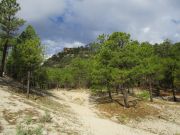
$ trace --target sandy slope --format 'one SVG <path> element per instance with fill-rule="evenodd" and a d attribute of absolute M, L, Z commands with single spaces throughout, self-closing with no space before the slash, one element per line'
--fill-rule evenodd
<path fill-rule="evenodd" d="M 52 107 L 48 106 L 44 106 L 44 105 L 36 101 L 27 100 L 24 96 L 9 92 L 10 87 L 0 85 L 0 135 L 16 135 L 16 131 L 17 125 L 23 124 L 28 117 L 31 117 L 34 122 L 32 123 L 32 127 L 37 127 L 42 125 L 43 124 L 43 135 L 62 135 L 77 134 L 81 134 L 81 132 L 83 132 L 81 128 L 81 124 L 76 117 L 76 115 L 70 110 L 68 106 L 64 106 L 63 104 L 57 103 L 54 106 L 52 103 Z M 51 115 L 52 119 L 52 122 L 48 123 L 44 123 L 39 122 L 40 118 L 45 115 L 45 110 L 48 110 Z M 49 104 L 52 101 L 48 101 Z"/>
<path fill-rule="evenodd" d="M 1 86 L 0 89 L 0 122 L 2 129 L 3 127 L 3 132 L 1 133 L 0 131 L 0 134 L 4 135 L 9 134 L 13 134 L 11 135 L 15 134 L 15 130 L 13 130 L 17 127 L 13 124 L 8 123 L 11 122 L 13 122 L 13 118 L 8 122 L 4 117 L 4 111 L 7 110 L 12 112 L 10 113 L 16 112 L 20 110 L 22 110 L 26 108 L 32 109 L 29 105 L 25 104 L 22 104 L 24 103 L 17 101 L 19 100 L 15 100 L 15 98 L 11 93 L 4 91 L 8 88 L 6 87 Z"/>
<path fill-rule="evenodd" d="M 167 113 L 174 117 L 172 122 L 160 119 L 159 120 L 155 119 L 150 121 L 148 119 L 143 122 L 138 123 L 134 123 L 134 125 L 125 125 L 119 124 L 108 119 L 104 119 L 98 116 L 97 115 L 95 107 L 89 101 L 89 95 L 86 91 L 80 90 L 72 91 L 58 90 L 49 91 L 54 95 L 47 98 L 49 105 L 43 104 L 43 100 L 38 102 L 37 100 L 27 100 L 23 95 L 19 95 L 8 91 L 15 88 L 9 88 L 9 86 L 1 85 L 0 83 L 0 135 L 16 135 L 16 129 L 17 125 L 23 121 L 28 115 L 32 115 L 32 118 L 36 121 L 35 124 L 38 124 L 38 119 L 44 114 L 45 110 L 49 111 L 52 117 L 52 122 L 44 124 L 43 131 L 43 135 L 70 135 L 68 134 L 77 135 L 150 135 L 154 133 L 166 135 L 177 134 L 175 133 L 180 133 L 180 119 L 178 119 L 180 115 L 180 106 L 174 105 L 169 106 L 173 108 L 167 108 L 167 105 L 162 108 L 168 109 L 163 112 L 169 112 Z M 175 107 L 177 109 L 174 111 Z M 159 105 L 157 108 L 159 109 Z"/>
<path fill-rule="evenodd" d="M 89 104 L 88 99 L 89 94 L 85 93 L 78 92 L 56 91 L 52 92 L 59 98 L 53 98 L 51 99 L 57 101 L 61 104 L 64 104 L 65 106 L 69 106 L 69 111 L 65 114 L 60 111 L 59 112 L 52 110 L 51 115 L 53 119 L 52 123 L 45 125 L 44 130 L 44 135 L 66 135 L 70 134 L 91 135 L 146 135 L 151 133 L 140 130 L 121 125 L 106 119 L 99 118 Z M 0 126 L 3 128 L 0 131 L 0 135 L 16 135 L 16 130 L 17 124 L 22 122 L 23 119 L 30 113 L 32 113 L 34 119 L 40 117 L 44 112 L 43 106 L 39 105 L 32 101 L 27 102 L 25 98 L 19 95 L 13 93 L 9 93 L 8 90 L 9 88 L 6 86 L 0 86 Z M 8 119 L 5 117 L 8 116 Z"/>
<path fill-rule="evenodd" d="M 145 132 L 145 131 L 129 127 L 124 125 L 118 124 L 112 121 L 107 119 L 103 119 L 97 116 L 94 109 L 93 108 L 89 103 L 89 94 L 85 92 L 69 91 L 69 92 L 61 90 L 62 91 L 53 91 L 52 93 L 57 96 L 65 100 L 63 101 L 70 106 L 76 113 L 79 118 L 88 132 L 84 134 L 101 135 L 149 135 L 153 133 Z"/>

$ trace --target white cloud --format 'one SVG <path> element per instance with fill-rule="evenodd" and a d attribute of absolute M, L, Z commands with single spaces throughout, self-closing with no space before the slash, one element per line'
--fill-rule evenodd
<path fill-rule="evenodd" d="M 180 38 L 180 34 L 176 33 L 175 36 L 175 37 Z"/>
<path fill-rule="evenodd" d="M 85 44 L 78 41 L 75 41 L 71 43 L 64 43 L 64 47 L 70 48 L 77 47 L 84 46 Z"/>
<path fill-rule="evenodd" d="M 109 34 L 115 31 L 121 31 L 126 32 L 131 34 L 133 39 L 136 39 L 142 41 L 148 41 L 153 43 L 160 42 L 165 39 L 169 38 L 174 41 L 180 41 L 180 22 L 180 4 L 180 0 L 19 0 L 19 1 L 23 10 L 18 14 L 32 24 L 36 28 L 42 39 L 47 39 L 42 42 L 49 44 L 47 45 L 52 47 L 48 47 L 48 52 L 51 54 L 55 53 L 60 50 L 64 47 L 69 47 L 81 45 L 81 43 L 88 43 L 93 41 L 100 34 L 104 33 Z M 59 22 L 55 17 L 61 16 L 63 20 Z M 52 21 L 48 18 L 54 18 L 55 22 Z"/>
<path fill-rule="evenodd" d="M 143 31 L 144 33 L 148 33 L 150 30 L 150 28 L 149 27 L 145 27 L 144 29 L 143 27 Z"/>
<path fill-rule="evenodd" d="M 127 32 L 131 34 L 133 38 L 143 41 L 145 40 L 153 42 L 159 42 L 167 38 L 172 38 L 172 40 L 176 41 L 180 40 L 174 36 L 176 33 L 180 33 L 180 29 L 172 23 L 171 19 L 175 18 L 179 20 L 180 18 L 179 11 L 180 13 L 180 2 L 177 0 L 172 1 L 170 0 L 125 0 L 127 1 L 119 0 L 85 0 L 81 1 L 73 1 L 72 7 L 72 11 L 75 15 L 71 17 L 70 21 L 81 25 L 85 29 L 93 35 L 96 31 L 108 33 L 115 31 L 123 31 Z M 100 34 L 102 33 L 97 33 Z"/>
<path fill-rule="evenodd" d="M 51 16 L 57 15 L 61 15 L 65 10 L 66 6 L 65 0 L 18 0 L 21 5 L 21 10 L 19 14 L 22 17 L 28 21 L 36 21 L 44 19 L 46 19 Z"/>

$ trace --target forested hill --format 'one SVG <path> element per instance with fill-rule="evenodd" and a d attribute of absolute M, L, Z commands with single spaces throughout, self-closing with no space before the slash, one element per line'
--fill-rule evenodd
<path fill-rule="evenodd" d="M 57 67 L 62 68 L 70 64 L 71 63 L 73 59 L 78 58 L 85 59 L 90 58 L 90 57 L 92 53 L 92 47 L 93 49 L 92 45 L 94 44 L 87 44 L 89 45 L 73 48 L 64 48 L 63 51 L 60 52 L 54 55 L 48 59 L 44 62 L 44 67 Z"/>

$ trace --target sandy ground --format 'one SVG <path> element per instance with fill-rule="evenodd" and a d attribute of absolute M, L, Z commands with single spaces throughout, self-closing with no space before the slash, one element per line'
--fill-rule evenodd
<path fill-rule="evenodd" d="M 40 101 L 36 101 L 28 100 L 22 95 L 17 94 L 9 92 L 9 87 L 0 85 L 0 135 L 16 135 L 17 126 L 26 123 L 25 119 L 26 121 L 30 116 L 33 122 L 30 128 L 41 127 L 43 131 L 43 135 L 67 135 L 71 134 L 76 135 L 81 134 L 84 132 L 81 128 L 81 124 L 76 117 L 75 113 L 70 110 L 70 107 L 67 106 L 53 101 L 52 102 L 50 98 L 46 100 Z M 40 122 L 40 119 L 44 116 L 47 111 L 50 113 L 52 120 L 50 123 L 44 123 Z M 45 105 L 43 104 L 47 103 L 50 105 Z"/>
<path fill-rule="evenodd" d="M 51 92 L 57 96 L 62 98 L 65 103 L 68 104 L 77 115 L 89 133 L 93 135 L 110 135 L 108 134 L 115 135 L 132 135 L 136 134 L 141 135 L 151 134 L 170 135 L 179 135 L 180 133 L 180 104 L 178 103 L 171 102 L 155 99 L 155 103 L 150 103 L 146 105 L 152 106 L 159 111 L 158 117 L 152 116 L 148 116 L 148 117 L 137 120 L 133 120 L 125 125 L 120 124 L 115 121 L 108 119 L 103 119 L 104 117 L 99 118 L 99 114 L 103 114 L 98 112 L 98 111 L 90 101 L 89 94 L 87 91 L 80 90 L 78 91 L 76 90 L 72 91 L 58 90 L 60 91 L 55 90 Z"/>
<path fill-rule="evenodd" d="M 155 134 L 170 135 L 177 135 L 180 131 L 180 105 L 173 104 L 161 105 L 149 104 L 159 109 L 164 109 L 162 115 L 165 119 L 150 118 L 144 119 L 138 122 L 134 121 L 128 124 L 124 125 L 116 122 L 108 118 L 100 117 L 98 111 L 92 102 L 88 101 L 91 99 L 89 98 L 90 94 L 84 90 L 73 90 L 69 91 L 63 90 L 51 90 L 50 92 L 53 96 L 48 97 L 44 99 L 31 100 L 27 100 L 22 94 L 16 94 L 9 91 L 13 89 L 7 86 L 0 85 L 0 135 L 15 135 L 16 131 L 17 125 L 21 124 L 27 117 L 31 116 L 34 122 L 32 126 L 42 125 L 38 120 L 45 114 L 45 110 L 49 112 L 53 120 L 49 123 L 43 123 L 43 131 L 43 135 L 151 135 Z"/>
<path fill-rule="evenodd" d="M 115 135 L 147 135 L 151 133 L 140 130 L 119 124 L 118 124 L 107 119 L 103 119 L 98 117 L 94 111 L 95 111 L 89 103 L 88 99 L 89 95 L 85 92 L 82 93 L 80 92 L 55 91 L 51 92 L 59 98 L 51 97 L 51 100 L 54 100 L 64 105 L 69 108 L 69 111 L 64 114 L 59 111 L 61 110 L 54 110 L 48 109 L 51 111 L 51 115 L 53 119 L 52 123 L 45 125 L 43 130 L 43 135 L 66 135 L 70 134 L 75 135 L 75 134 L 86 135 L 110 135 L 108 134 Z M 32 114 L 34 120 L 44 114 L 44 110 L 47 106 L 42 106 L 36 103 L 37 102 L 30 101 L 19 95 L 16 95 L 13 93 L 8 92 L 9 87 L 5 86 L 1 86 L 0 89 L 0 124 L 2 128 L 0 135 L 16 135 L 16 130 L 17 124 L 22 122 L 26 116 Z"/>
<path fill-rule="evenodd" d="M 89 102 L 89 94 L 86 92 L 84 91 L 83 93 L 80 89 L 79 93 L 78 91 L 70 91 L 68 92 L 63 90 L 57 91 L 53 90 L 55 91 L 52 91 L 53 94 L 64 99 L 64 102 L 70 106 L 74 111 L 77 115 L 83 124 L 84 127 L 82 128 L 86 128 L 87 133 L 84 134 L 101 135 L 150 135 L 154 133 L 146 132 L 146 131 L 133 128 L 123 125 L 116 123 L 110 120 L 101 118 L 98 116 L 97 115 L 96 111 L 93 106 Z"/>
<path fill-rule="evenodd" d="M 127 125 L 148 131 L 152 132 L 153 133 L 157 133 L 161 135 L 180 135 L 180 104 L 178 103 L 164 101 L 160 100 L 156 100 L 156 101 L 158 104 L 149 103 L 149 105 L 155 107 L 158 111 L 159 109 L 160 114 L 158 114 L 158 117 L 150 116 L 149 116 L 146 118 L 140 120 L 140 122 L 135 121 Z"/>

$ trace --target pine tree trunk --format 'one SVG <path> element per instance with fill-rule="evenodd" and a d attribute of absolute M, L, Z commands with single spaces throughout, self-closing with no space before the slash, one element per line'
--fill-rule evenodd
<path fill-rule="evenodd" d="M 152 84 L 150 79 L 149 86 L 149 91 L 150 97 L 150 101 L 153 102 L 152 89 Z"/>
<path fill-rule="evenodd" d="M 107 90 L 110 100 L 112 101 L 113 100 L 111 92 L 109 82 L 108 84 L 108 80 L 106 84 L 107 88 L 108 92 Z"/>
<path fill-rule="evenodd" d="M 177 101 L 176 96 L 176 94 L 173 83 L 172 81 L 172 86 L 173 98 L 173 99 L 175 103 Z"/>
<path fill-rule="evenodd" d="M 130 88 L 128 86 L 128 94 L 130 94 Z"/>
<path fill-rule="evenodd" d="M 116 89 L 116 94 L 119 95 L 119 86 L 117 86 Z"/>
<path fill-rule="evenodd" d="M 113 100 L 112 97 L 111 90 L 108 90 L 108 94 L 111 101 Z"/>
<path fill-rule="evenodd" d="M 158 80 L 157 87 L 157 95 L 159 98 L 160 94 L 160 82 Z"/>
<path fill-rule="evenodd" d="M 176 93 L 173 87 L 172 92 L 173 90 L 173 99 L 175 103 L 177 101 L 176 97 Z"/>
<path fill-rule="evenodd" d="M 124 101 L 124 106 L 127 108 L 129 108 L 128 99 L 128 93 L 126 89 L 124 89 L 122 90 Z"/>
<path fill-rule="evenodd" d="M 1 69 L 0 76 L 3 77 L 5 66 L 6 59 L 8 47 L 8 41 L 7 39 L 3 49 L 3 54 L 1 64 Z"/>
<path fill-rule="evenodd" d="M 158 85 L 157 91 L 157 95 L 159 98 L 160 94 L 160 89 Z"/>
<path fill-rule="evenodd" d="M 28 71 L 27 80 L 27 98 L 29 98 L 30 86 L 30 71 Z"/>

